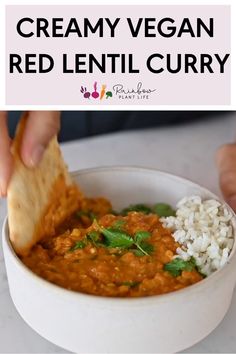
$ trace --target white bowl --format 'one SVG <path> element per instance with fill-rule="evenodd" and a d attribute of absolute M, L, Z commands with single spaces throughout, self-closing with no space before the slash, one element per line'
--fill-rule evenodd
<path fill-rule="evenodd" d="M 228 263 L 219 271 L 198 283 L 182 290 L 163 295 L 138 298 L 108 298 L 78 293 L 61 288 L 42 279 L 25 267 L 13 251 L 9 239 L 8 224 L 6 219 L 3 228 L 3 247 L 11 297 L 18 311 L 25 321 L 37 332 L 50 341 L 68 350 L 79 353 L 143 353 L 176 352 L 191 346 L 205 337 L 220 323 L 229 308 L 236 280 L 236 265 L 235 244 Z M 207 190 L 185 179 L 155 170 L 132 167 L 110 167 L 106 168 L 96 168 L 77 172 L 72 174 L 87 196 L 104 196 L 112 201 L 114 209 L 119 209 L 133 203 L 154 203 L 163 201 L 173 205 L 184 196 L 196 194 L 206 198 L 218 198 Z"/>

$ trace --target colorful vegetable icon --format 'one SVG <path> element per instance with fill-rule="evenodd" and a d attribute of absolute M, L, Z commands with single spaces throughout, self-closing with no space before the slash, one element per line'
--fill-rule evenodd
<path fill-rule="evenodd" d="M 102 85 L 102 88 L 100 94 L 100 100 L 102 100 L 105 94 L 106 85 Z"/>
<path fill-rule="evenodd" d="M 112 97 L 112 92 L 111 91 L 107 91 L 106 94 L 106 99 L 109 99 L 107 98 Z"/>
<path fill-rule="evenodd" d="M 99 95 L 99 93 L 97 87 L 97 82 L 94 82 L 93 88 L 94 86 L 94 91 L 91 93 L 89 92 L 85 86 L 81 86 L 80 92 L 83 94 L 84 98 L 90 99 L 90 96 L 94 98 L 95 99 L 99 98 L 100 95 L 100 100 L 102 100 L 106 94 L 106 99 L 113 96 L 112 92 L 111 91 L 107 91 L 106 93 L 106 89 L 107 85 L 103 84 L 101 90 Z"/>
<path fill-rule="evenodd" d="M 81 93 L 83 93 L 84 98 L 88 98 L 89 99 L 91 94 L 89 93 L 91 92 L 88 92 L 86 87 L 81 86 L 81 91 L 80 89 Z"/>
<path fill-rule="evenodd" d="M 97 82 L 95 82 L 94 85 L 94 92 L 92 92 L 92 96 L 95 100 L 96 99 L 99 97 L 99 93 L 97 91 Z"/>

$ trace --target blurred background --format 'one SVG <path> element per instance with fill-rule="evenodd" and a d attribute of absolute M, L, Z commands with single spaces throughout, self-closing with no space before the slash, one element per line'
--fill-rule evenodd
<path fill-rule="evenodd" d="M 60 142 L 102 134 L 110 133 L 125 130 L 142 129 L 168 125 L 187 124 L 197 120 L 216 119 L 221 119 L 228 116 L 230 112 L 212 111 L 133 111 L 62 111 L 61 131 L 59 137 Z M 9 114 L 9 124 L 10 134 L 13 135 L 17 121 L 22 113 L 18 111 L 11 111 Z"/>

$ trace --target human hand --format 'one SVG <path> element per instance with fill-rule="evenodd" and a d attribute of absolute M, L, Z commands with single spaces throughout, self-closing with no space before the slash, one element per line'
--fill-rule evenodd
<path fill-rule="evenodd" d="M 31 111 L 29 113 L 21 148 L 21 156 L 24 164 L 30 168 L 37 166 L 43 155 L 44 151 L 52 137 L 59 132 L 60 124 L 60 112 L 56 111 Z M 6 196 L 8 183 L 11 177 L 13 166 L 12 156 L 10 150 L 11 144 L 11 140 L 8 134 L 7 121 L 7 112 L 3 111 L 0 111 L 0 197 Z"/>
<path fill-rule="evenodd" d="M 220 187 L 223 195 L 226 201 L 232 208 L 236 213 L 236 144 L 228 144 L 222 146 L 217 152 L 216 158 L 217 166 L 219 171 L 219 175 Z"/>

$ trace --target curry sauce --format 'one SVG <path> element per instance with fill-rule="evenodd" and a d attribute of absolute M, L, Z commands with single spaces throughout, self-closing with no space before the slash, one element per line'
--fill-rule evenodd
<path fill-rule="evenodd" d="M 171 262 L 179 245 L 174 239 L 169 229 L 163 227 L 157 214 L 131 211 L 124 215 L 116 215 L 112 210 L 110 202 L 103 198 L 84 198 L 79 210 L 64 222 L 57 230 L 55 235 L 45 238 L 34 246 L 29 255 L 22 257 L 24 264 L 41 277 L 51 282 L 67 289 L 94 295 L 120 297 L 136 297 L 163 294 L 183 288 L 200 281 L 203 277 L 195 268 L 190 271 L 184 270 L 178 276 L 174 276 L 169 272 L 165 270 L 165 265 Z"/>

